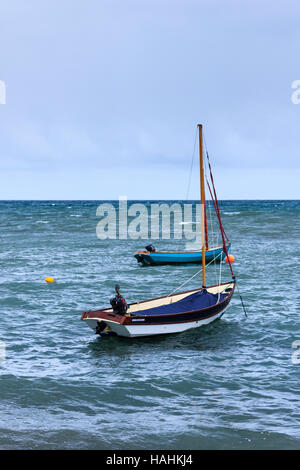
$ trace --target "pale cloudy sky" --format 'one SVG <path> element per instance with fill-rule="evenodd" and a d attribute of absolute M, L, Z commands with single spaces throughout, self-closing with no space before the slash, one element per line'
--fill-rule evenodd
<path fill-rule="evenodd" d="M 300 78 L 299 56 L 300 46 L 300 3 L 296 1 L 147 0 L 0 0 L 0 79 L 6 83 L 6 104 L 0 104 L 0 199 L 115 199 L 124 194 L 130 199 L 182 199 L 186 196 L 197 122 L 203 123 L 220 199 L 270 199 L 299 198 L 300 106 L 292 103 L 292 82 Z M 198 173 L 195 165 L 190 196 L 198 198 Z"/>

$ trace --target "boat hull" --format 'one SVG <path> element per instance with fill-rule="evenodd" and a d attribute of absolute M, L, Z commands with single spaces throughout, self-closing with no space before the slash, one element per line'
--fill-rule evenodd
<path fill-rule="evenodd" d="M 150 252 L 140 250 L 142 251 L 137 251 L 134 255 L 138 262 L 145 266 L 154 265 L 175 264 L 198 263 L 202 263 L 202 251 L 198 250 L 178 252 Z M 212 261 L 216 258 L 216 261 L 222 261 L 226 255 L 223 251 L 223 247 L 214 247 L 205 251 L 205 260 L 206 264 Z M 230 244 L 227 244 L 227 250 L 231 249 L 230 248 Z"/>
<path fill-rule="evenodd" d="M 157 335 L 178 333 L 208 324 L 222 316 L 229 304 L 234 291 L 234 283 L 226 283 L 224 288 L 229 289 L 228 295 L 223 301 L 209 307 L 188 312 L 163 315 L 139 315 L 138 314 L 129 317 L 120 315 L 107 311 L 98 311 L 84 312 L 81 319 L 85 321 L 94 331 L 102 336 L 108 335 L 113 335 L 132 338 L 134 337 L 153 336 Z M 102 331 L 99 331 L 99 325 L 103 325 Z"/>

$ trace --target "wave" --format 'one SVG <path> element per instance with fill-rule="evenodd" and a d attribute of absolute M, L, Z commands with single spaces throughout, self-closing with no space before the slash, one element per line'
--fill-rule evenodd
<path fill-rule="evenodd" d="M 237 211 L 235 212 L 223 212 L 223 214 L 228 215 L 237 215 L 241 213 L 242 212 Z"/>

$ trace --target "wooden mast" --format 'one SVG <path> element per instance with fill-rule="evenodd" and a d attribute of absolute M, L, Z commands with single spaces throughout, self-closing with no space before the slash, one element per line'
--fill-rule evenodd
<path fill-rule="evenodd" d="M 205 197 L 204 178 L 203 155 L 203 148 L 202 129 L 202 125 L 198 123 L 199 133 L 199 143 L 200 165 L 200 179 L 201 201 L 201 223 L 202 245 L 202 287 L 206 288 L 206 275 L 205 252 Z"/>

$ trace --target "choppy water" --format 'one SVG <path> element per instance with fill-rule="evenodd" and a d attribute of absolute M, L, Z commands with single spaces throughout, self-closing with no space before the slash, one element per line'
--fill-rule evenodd
<path fill-rule="evenodd" d="M 167 294 L 199 269 L 194 265 L 187 266 L 139 267 L 132 255 L 137 248 L 144 248 L 146 241 L 118 240 L 100 241 L 96 236 L 98 201 L 41 202 L 0 202 L 1 269 L 0 290 L 1 308 L 0 337 L 6 347 L 6 361 L 0 361 L 0 447 L 44 449 L 73 448 L 80 449 L 210 449 L 273 448 L 300 449 L 300 431 L 299 390 L 300 364 L 292 363 L 292 341 L 300 340 L 299 321 L 299 201 L 228 201 L 220 203 L 224 226 L 232 241 L 232 253 L 236 256 L 235 269 L 248 313 L 245 320 L 237 294 L 222 319 L 200 329 L 173 336 L 140 339 L 98 338 L 80 319 L 82 311 L 107 305 L 112 295 L 115 282 L 119 282 L 128 301 Z M 182 241 L 155 241 L 160 249 L 182 247 Z M 55 284 L 47 285 L 43 279 L 50 275 L 56 279 Z M 200 278 L 194 280 L 184 288 L 197 287 Z M 215 274 L 213 266 L 208 268 L 208 277 L 213 278 Z"/>

